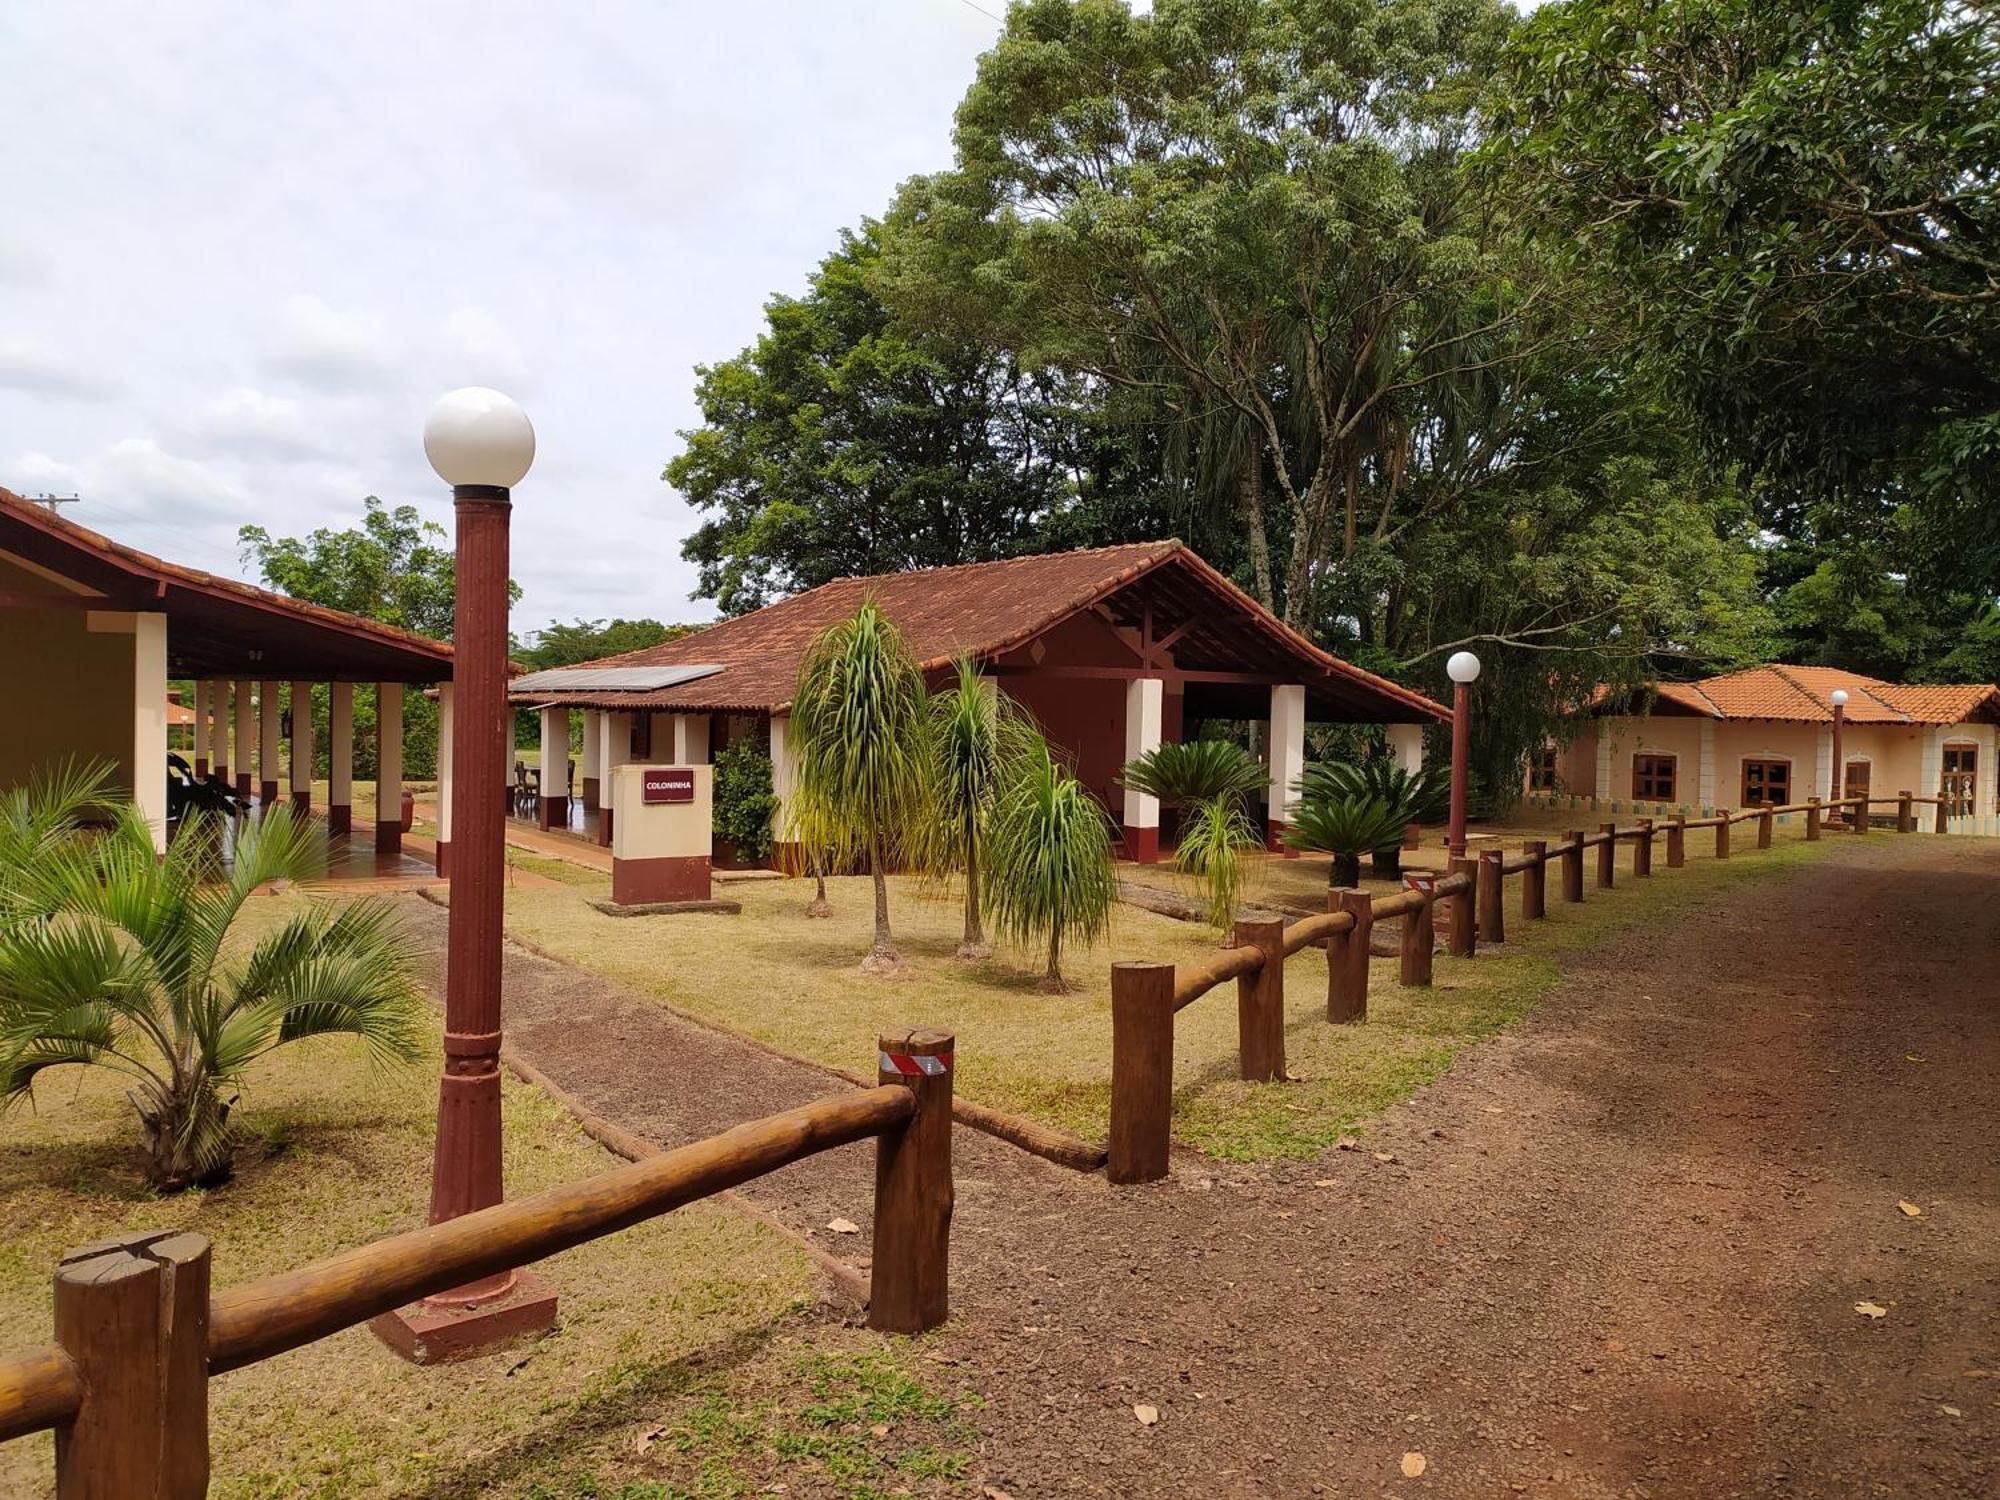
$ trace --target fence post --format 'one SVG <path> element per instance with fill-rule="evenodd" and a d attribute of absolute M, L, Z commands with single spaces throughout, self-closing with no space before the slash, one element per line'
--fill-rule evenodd
<path fill-rule="evenodd" d="M 1855 803 L 1853 820 L 1854 824 L 1853 831 L 1857 834 L 1865 834 L 1869 832 L 1869 803 L 1864 796 Z"/>
<path fill-rule="evenodd" d="M 878 1083 L 908 1086 L 916 1096 L 916 1111 L 901 1129 L 884 1133 L 877 1141 L 869 1327 L 878 1331 L 915 1334 L 942 1325 L 948 1316 L 950 1226 L 954 1207 L 952 1164 L 953 1033 L 934 1028 L 889 1033 L 880 1037 Z"/>
<path fill-rule="evenodd" d="M 1636 877 L 1650 877 L 1652 870 L 1652 859 L 1655 825 L 1653 817 L 1638 819 L 1637 837 L 1634 842 L 1633 873 Z"/>
<path fill-rule="evenodd" d="M 1822 812 L 1821 799 L 1816 796 L 1808 798 L 1805 839 L 1809 842 L 1820 841 L 1822 824 Z"/>
<path fill-rule="evenodd" d="M 1667 834 L 1667 866 L 1671 869 L 1683 868 L 1685 862 L 1685 831 L 1686 819 L 1685 814 L 1677 813 L 1670 818 Z"/>
<path fill-rule="evenodd" d="M 1477 912 L 1479 936 L 1483 941 L 1495 944 L 1505 944 L 1504 887 L 1503 851 L 1497 848 L 1481 850 L 1477 865 Z"/>
<path fill-rule="evenodd" d="M 1448 951 L 1454 956 L 1470 958 L 1475 955 L 1477 943 L 1477 897 L 1474 861 L 1462 856 L 1454 856 L 1448 862 L 1448 874 L 1466 876 L 1466 888 L 1450 896 Z"/>
<path fill-rule="evenodd" d="M 1433 904 L 1429 879 L 1414 888 L 1420 896 L 1417 908 L 1404 914 L 1399 953 L 1399 983 L 1405 987 L 1429 987 L 1432 982 L 1432 963 L 1435 940 Z"/>
<path fill-rule="evenodd" d="M 1327 1020 L 1334 1024 L 1362 1023 L 1367 1017 L 1370 948 L 1373 919 L 1373 902 L 1368 893 L 1357 888 L 1344 888 L 1328 891 L 1329 911 L 1346 911 L 1353 917 L 1353 925 L 1347 932 L 1334 934 L 1327 943 L 1328 971 Z"/>
<path fill-rule="evenodd" d="M 1546 888 L 1547 840 L 1529 840 L 1523 843 L 1523 852 L 1532 861 L 1522 873 L 1522 889 L 1521 914 L 1524 921 L 1540 920 L 1545 916 L 1546 902 Z"/>
<path fill-rule="evenodd" d="M 1915 823 L 1913 805 L 1913 795 L 1909 790 L 1899 791 L 1898 798 L 1897 829 L 1899 833 L 1910 833 L 1914 831 Z"/>
<path fill-rule="evenodd" d="M 57 1267 L 54 1289 L 55 1336 L 80 1374 L 86 1395 L 75 1422 L 56 1433 L 57 1494 L 61 1500 L 200 1500 L 208 1489 L 207 1330 L 210 1296 L 210 1244 L 195 1233 L 144 1232 L 121 1235 L 68 1253 Z"/>
<path fill-rule="evenodd" d="M 1107 1169 L 1108 1181 L 1122 1185 L 1154 1181 L 1167 1176 L 1173 1074 L 1174 966 L 1165 963 L 1125 961 L 1112 964 L 1112 1087 Z"/>
<path fill-rule="evenodd" d="M 1757 838 L 1757 848 L 1761 850 L 1772 847 L 1775 823 L 1775 805 L 1766 804 L 1760 814 Z"/>
<path fill-rule="evenodd" d="M 1731 834 L 1730 809 L 1718 808 L 1715 813 L 1719 820 L 1715 828 L 1715 859 L 1724 860 L 1730 857 L 1730 842 Z"/>
<path fill-rule="evenodd" d="M 1936 809 L 1934 827 L 1934 834 L 1943 835 L 1948 832 L 1948 807 L 1944 797 L 1940 795 L 1936 804 Z"/>
<path fill-rule="evenodd" d="M 1581 842 L 1584 837 L 1583 831 L 1579 829 L 1566 832 L 1564 836 L 1565 846 L 1562 852 L 1562 894 L 1564 902 L 1577 903 L 1584 901 L 1583 856 Z"/>
<path fill-rule="evenodd" d="M 1615 862 L 1617 835 L 1615 823 L 1600 824 L 1599 832 L 1604 836 L 1604 840 L 1598 847 L 1595 885 L 1601 889 L 1613 887 L 1615 877 Z"/>
<path fill-rule="evenodd" d="M 1258 967 L 1238 977 L 1239 1057 L 1241 1079 L 1257 1083 L 1285 1080 L 1283 917 L 1262 914 L 1238 918 L 1234 928 L 1235 945 L 1258 947 L 1264 957 Z"/>

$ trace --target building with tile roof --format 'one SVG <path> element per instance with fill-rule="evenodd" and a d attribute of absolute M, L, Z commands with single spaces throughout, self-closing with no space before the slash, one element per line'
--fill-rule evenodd
<path fill-rule="evenodd" d="M 1953 817 L 1987 817 L 1996 810 L 1996 725 L 2000 725 L 2000 689 L 1992 684 L 1900 685 L 1829 667 L 1770 664 L 1692 682 L 1660 683 L 1638 693 L 1600 693 L 1584 731 L 1566 747 L 1551 746 L 1531 773 L 1531 786 L 1609 801 L 1668 806 L 1738 807 L 1862 794 L 1946 796 Z M 1834 692 L 1845 691 L 1839 778 L 1833 767 Z"/>

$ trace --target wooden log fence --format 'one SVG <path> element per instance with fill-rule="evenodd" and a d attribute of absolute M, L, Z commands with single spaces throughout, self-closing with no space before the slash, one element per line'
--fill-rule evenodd
<path fill-rule="evenodd" d="M 1444 902 L 1449 952 L 1472 958 L 1479 942 L 1505 943 L 1504 877 L 1521 875 L 1520 917 L 1524 922 L 1546 919 L 1549 865 L 1558 866 L 1564 902 L 1585 901 L 1584 855 L 1595 848 L 1597 887 L 1613 887 L 1618 843 L 1632 844 L 1632 874 L 1650 877 L 1658 824 L 1648 816 L 1626 830 L 1607 822 L 1595 834 L 1573 829 L 1560 841 L 1528 840 L 1516 855 L 1485 848 L 1477 861 L 1454 857 L 1447 874 L 1409 872 L 1403 890 L 1377 898 L 1355 888 L 1329 891 L 1329 910 L 1284 927 L 1279 917 L 1248 913 L 1236 924 L 1232 946 L 1185 970 L 1161 963 L 1122 962 L 1112 965 L 1112 1081 L 1107 1173 L 1113 1184 L 1142 1184 L 1168 1175 L 1173 1088 L 1174 1016 L 1229 980 L 1238 982 L 1239 1074 L 1245 1081 L 1282 1082 L 1284 1078 L 1284 958 L 1323 942 L 1327 952 L 1327 1019 L 1330 1024 L 1365 1024 L 1368 1008 L 1369 944 L 1375 925 L 1401 919 L 1397 982 L 1407 989 L 1432 985 L 1437 904 Z M 1899 832 L 1916 830 L 1915 805 L 1936 803 L 1944 817 L 1942 800 L 1903 792 L 1891 797 L 1853 798 L 1728 810 L 1700 818 L 1674 813 L 1664 825 L 1667 869 L 1685 867 L 1687 830 L 1713 829 L 1715 858 L 1730 858 L 1732 826 L 1755 820 L 1758 849 L 1772 848 L 1776 817 L 1804 813 L 1807 839 L 1817 839 L 1825 813 L 1853 810 L 1863 826 L 1870 803 L 1894 807 Z"/>
<path fill-rule="evenodd" d="M 949 1234 L 953 1209 L 952 1148 L 953 1036 L 943 1031 L 913 1030 L 882 1036 L 878 1046 L 878 1086 L 819 1100 L 577 1182 L 388 1238 L 252 1282 L 210 1291 L 210 1242 L 194 1233 L 128 1233 L 71 1252 L 55 1268 L 54 1343 L 0 1362 L 0 1441 L 52 1429 L 56 1432 L 57 1496 L 193 1500 L 208 1493 L 208 1380 L 217 1375 L 278 1355 L 431 1295 L 531 1263 L 730 1189 L 815 1154 L 872 1137 L 877 1143 L 869 1327 L 910 1334 L 937 1327 L 947 1319 Z"/>

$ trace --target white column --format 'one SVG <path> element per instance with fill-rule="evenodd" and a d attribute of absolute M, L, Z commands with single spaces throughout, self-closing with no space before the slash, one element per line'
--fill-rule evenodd
<path fill-rule="evenodd" d="M 1595 798 L 1608 804 L 1617 794 L 1612 782 L 1613 749 L 1617 732 L 1628 722 L 1621 718 L 1599 718 L 1595 754 Z"/>
<path fill-rule="evenodd" d="M 569 752 L 569 709 L 565 706 L 546 706 L 539 711 L 540 745 L 540 787 L 539 826 L 546 829 L 567 825 L 567 767 Z"/>
<path fill-rule="evenodd" d="M 1825 800 L 1833 800 L 1841 795 L 1841 791 L 1835 785 L 1835 774 L 1833 766 L 1832 731 L 1830 725 L 1822 725 L 1817 730 L 1814 775 L 1812 789 L 1809 795 L 1816 795 Z"/>
<path fill-rule="evenodd" d="M 710 758 L 710 715 L 676 715 L 673 721 L 673 765 L 707 764 Z"/>
<path fill-rule="evenodd" d="M 1975 816 L 1988 821 L 1976 825 L 1990 832 L 1993 827 L 1991 819 L 1995 812 L 1996 788 L 1996 775 L 2000 775 L 2000 767 L 1996 767 L 1996 741 L 2000 741 L 2000 733 L 1992 723 L 1962 726 L 1972 733 L 1978 748 L 1975 770 Z"/>
<path fill-rule="evenodd" d="M 259 748 L 258 753 L 259 798 L 266 808 L 276 802 L 280 787 L 281 724 L 279 682 L 266 680 L 258 684 Z"/>
<path fill-rule="evenodd" d="M 769 741 L 773 780 L 773 791 L 777 804 L 773 812 L 774 842 L 782 844 L 794 842 L 790 836 L 790 817 L 798 783 L 798 760 L 790 732 L 788 715 L 775 715 L 770 720 Z"/>
<path fill-rule="evenodd" d="M 402 715 L 403 683 L 383 682 L 377 686 L 377 771 L 375 821 L 375 847 L 379 853 L 401 852 L 401 814 L 403 726 Z"/>
<path fill-rule="evenodd" d="M 291 684 L 290 705 L 292 717 L 292 738 L 290 779 L 293 805 L 302 812 L 310 807 L 315 752 L 312 683 L 303 681 L 295 681 Z"/>
<path fill-rule="evenodd" d="M 1387 743 L 1393 759 L 1403 769 L 1413 775 L 1422 770 L 1424 751 L 1424 726 L 1420 724 L 1391 724 L 1386 727 Z"/>
<path fill-rule="evenodd" d="M 1270 701 L 1270 787 L 1268 815 L 1274 832 L 1288 820 L 1297 801 L 1295 787 L 1305 768 L 1305 690 L 1302 684 L 1272 686 Z"/>
<path fill-rule="evenodd" d="M 631 762 L 632 715 L 625 713 L 607 712 L 602 715 L 602 747 L 600 756 L 601 796 L 598 843 L 609 848 L 613 844 L 614 824 L 611 791 L 617 768 Z"/>
<path fill-rule="evenodd" d="M 234 746 L 229 761 L 239 795 L 249 797 L 256 789 L 254 785 L 256 728 L 253 683 L 248 680 L 237 680 L 234 685 Z"/>
<path fill-rule="evenodd" d="M 1717 806 L 1716 728 L 1714 719 L 1704 719 L 1700 726 L 1697 791 L 1700 805 L 1710 807 Z"/>
<path fill-rule="evenodd" d="M 1128 680 L 1126 694 L 1126 727 L 1124 757 L 1126 763 L 1157 748 L 1161 741 L 1162 712 L 1164 684 L 1158 677 Z M 1126 857 L 1141 863 L 1156 863 L 1158 856 L 1159 805 L 1157 798 L 1127 788 L 1123 794 L 1123 832 Z"/>
<path fill-rule="evenodd" d="M 211 717 L 207 726 L 209 762 L 211 775 L 221 776 L 229 770 L 229 684 L 222 679 L 210 682 L 209 705 Z"/>
<path fill-rule="evenodd" d="M 452 761 L 454 725 L 453 686 L 449 681 L 438 685 L 437 778 L 436 837 L 438 875 L 448 878 L 452 817 L 453 773 Z"/>
<path fill-rule="evenodd" d="M 166 847 L 167 778 L 167 620 L 165 614 L 141 613 L 132 616 L 134 624 L 134 725 L 132 746 L 134 803 L 151 828 L 155 850 L 163 853 Z"/>
<path fill-rule="evenodd" d="M 347 834 L 351 829 L 353 746 L 353 683 L 336 681 L 329 684 L 329 728 L 328 737 L 330 772 L 328 820 L 329 834 Z"/>
<path fill-rule="evenodd" d="M 595 811 L 604 795 L 602 784 L 602 756 L 603 746 L 601 722 L 603 715 L 599 710 L 585 709 L 583 713 L 582 734 L 581 776 L 586 811 Z"/>
<path fill-rule="evenodd" d="M 1917 796 L 1939 796 L 1942 789 L 1942 749 L 1945 729 L 1941 726 L 1933 726 L 1924 730 L 1920 742 L 1920 762 L 1917 786 L 1913 790 Z M 1921 815 L 1927 810 L 1919 807 L 1920 826 L 1929 827 L 1921 821 Z"/>

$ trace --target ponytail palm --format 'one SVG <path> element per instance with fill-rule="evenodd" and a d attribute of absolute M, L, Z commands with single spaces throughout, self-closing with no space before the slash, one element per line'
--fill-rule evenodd
<path fill-rule="evenodd" d="M 82 826 L 93 801 L 51 781 L 10 795 L 0 810 L 0 848 L 25 860 L 9 867 L 0 904 L 0 1107 L 27 1100 L 41 1072 L 64 1065 L 95 1065 L 124 1074 L 143 1129 L 149 1179 L 168 1192 L 226 1176 L 232 1147 L 225 1097 L 259 1056 L 287 1042 L 326 1033 L 358 1035 L 381 1057 L 406 1060 L 417 1055 L 421 1006 L 411 972 L 411 951 L 383 902 L 314 903 L 246 947 L 235 931 L 251 893 L 269 881 L 309 879 L 319 867 L 319 843 L 311 827 L 280 806 L 260 825 L 239 824 L 230 868 L 219 869 L 220 826 L 204 813 L 190 814 L 164 858 L 157 858 L 146 818 L 128 804 L 114 809 L 108 829 Z"/>
<path fill-rule="evenodd" d="M 980 959 L 991 954 L 983 930 L 980 889 L 984 849 L 992 808 L 1011 769 L 1036 741 L 1036 732 L 1018 706 L 980 673 L 971 657 L 959 659 L 953 685 L 929 698 L 927 743 L 935 816 L 925 820 L 921 864 L 934 874 L 962 874 L 965 887 L 964 925 L 958 957 Z"/>
<path fill-rule="evenodd" d="M 866 972 L 892 972 L 902 964 L 891 937 L 886 882 L 887 862 L 905 852 L 919 833 L 929 805 L 924 680 L 898 630 L 871 598 L 851 618 L 828 627 L 815 638 L 802 659 L 790 719 L 799 761 L 799 791 L 809 807 L 824 812 L 823 834 L 834 857 L 867 856 L 873 873 L 875 900 L 875 941 L 862 966 Z"/>
<path fill-rule="evenodd" d="M 1055 994 L 1068 990 L 1059 966 L 1065 942 L 1092 941 L 1106 932 L 1116 891 L 1107 815 L 1086 788 L 1052 758 L 1045 743 L 1037 737 L 1003 784 L 993 812 L 984 882 L 989 905 L 1002 932 L 1024 945 L 1047 941 L 1047 966 L 1041 988 Z"/>

